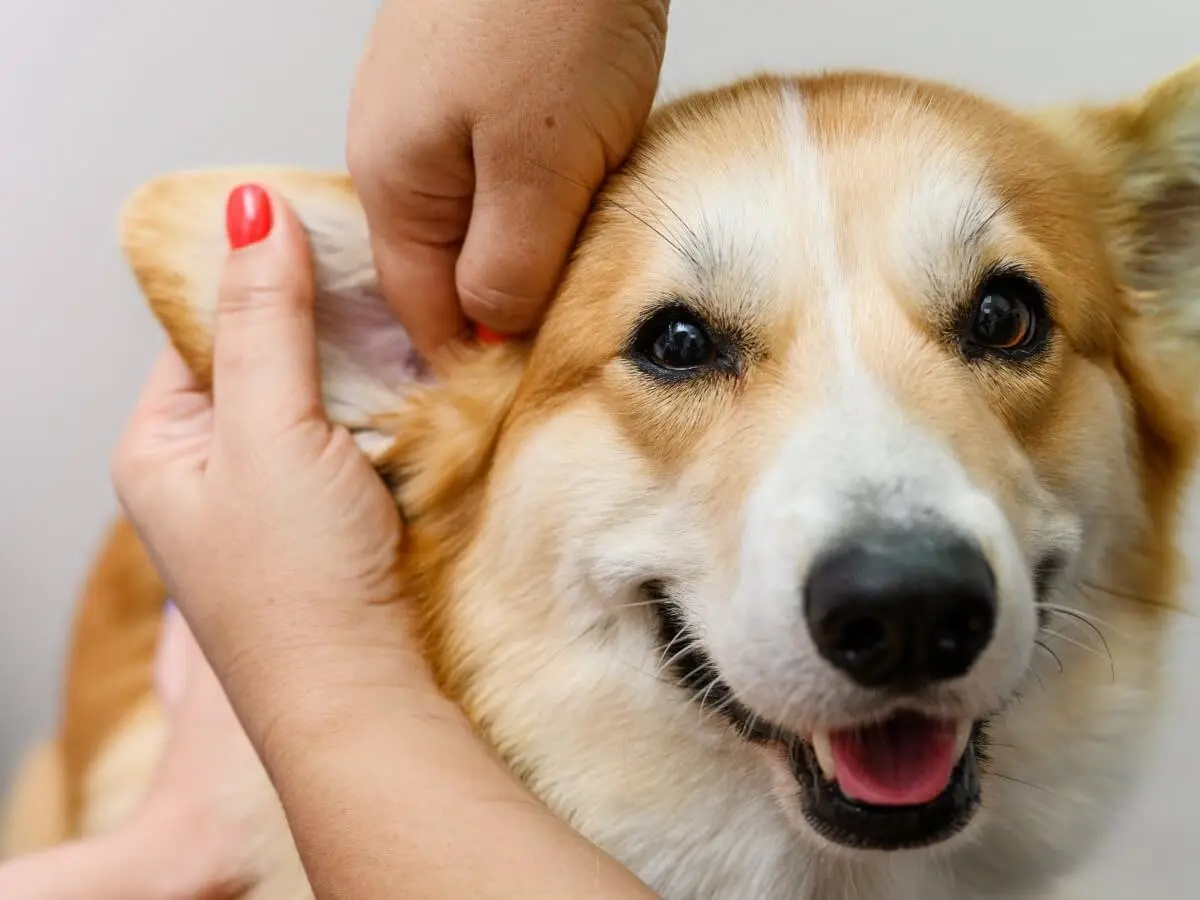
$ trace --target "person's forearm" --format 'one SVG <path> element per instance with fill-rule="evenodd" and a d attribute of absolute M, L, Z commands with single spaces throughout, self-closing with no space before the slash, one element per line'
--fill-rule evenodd
<path fill-rule="evenodd" d="M 0 868 L 0 897 L 15 900 L 141 900 L 194 900 L 218 895 L 207 891 L 185 889 L 175 874 L 160 868 L 160 859 L 146 859 L 153 853 L 133 829 L 121 829 L 110 834 L 65 844 L 5 862 Z"/>
<path fill-rule="evenodd" d="M 505 898 L 605 898 L 609 900 L 652 900 L 656 895 L 628 871 L 557 818 L 526 791 L 472 730 L 458 711 L 443 712 L 433 700 L 426 716 L 381 704 L 378 714 L 322 724 L 279 723 L 264 753 L 317 897 L 393 898 L 401 886 L 406 897 L 427 899 L 472 897 L 481 900 Z"/>

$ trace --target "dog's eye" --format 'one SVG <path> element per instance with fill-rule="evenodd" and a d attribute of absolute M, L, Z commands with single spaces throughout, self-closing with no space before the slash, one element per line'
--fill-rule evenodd
<path fill-rule="evenodd" d="M 717 352 L 716 344 L 704 323 L 688 310 L 676 307 L 661 310 L 650 318 L 638 331 L 632 349 L 634 353 L 640 360 L 657 368 L 677 373 L 686 372 L 711 365 L 716 360 Z"/>
<path fill-rule="evenodd" d="M 981 287 L 970 324 L 967 339 L 975 348 L 1005 353 L 1030 352 L 1045 334 L 1042 320 L 1044 303 L 1041 292 L 1033 283 L 1022 277 L 1006 275 L 990 278 Z"/>

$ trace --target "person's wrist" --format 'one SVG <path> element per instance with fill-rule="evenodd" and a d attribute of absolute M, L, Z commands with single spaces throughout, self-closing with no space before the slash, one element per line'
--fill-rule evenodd
<path fill-rule="evenodd" d="M 404 601 L 385 599 L 393 590 L 341 584 L 317 575 L 298 582 L 293 578 L 261 578 L 253 582 L 230 574 L 227 579 L 243 585 L 234 595 L 202 585 L 189 593 L 181 591 L 175 599 L 201 649 L 241 717 L 249 704 L 253 714 L 257 708 L 304 712 L 315 705 L 317 712 L 343 689 L 365 685 L 409 685 L 435 692 L 432 673 L 413 637 L 412 617 Z M 290 610 L 281 621 L 275 608 L 286 605 Z"/>
<path fill-rule="evenodd" d="M 313 760 L 322 754 L 337 755 L 355 744 L 362 736 L 383 729 L 402 735 L 415 744 L 463 743 L 467 740 L 482 741 L 462 709 L 439 690 L 431 675 L 415 675 L 402 680 L 372 680 L 363 676 L 352 682 L 333 678 L 322 682 L 318 671 L 304 674 L 304 684 L 293 683 L 286 693 L 291 699 L 271 704 L 249 727 L 258 752 L 269 765 L 278 762 L 286 764 L 296 753 Z"/>
<path fill-rule="evenodd" d="M 255 741 L 264 733 L 280 729 L 307 732 L 316 739 L 332 724 L 365 710 L 439 718 L 461 717 L 461 711 L 441 693 L 431 668 L 410 634 L 411 624 L 385 615 L 368 617 L 354 627 L 341 628 L 297 626 L 293 635 L 285 628 L 261 635 L 249 645 L 239 648 L 224 647 L 225 653 L 207 655 L 246 729 Z"/>

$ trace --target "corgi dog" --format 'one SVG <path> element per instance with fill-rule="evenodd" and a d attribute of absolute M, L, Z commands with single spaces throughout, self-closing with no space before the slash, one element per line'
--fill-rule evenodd
<path fill-rule="evenodd" d="M 209 379 L 226 196 L 239 182 L 256 181 L 282 193 L 312 238 L 325 401 L 330 417 L 351 430 L 393 491 L 410 530 L 401 568 L 437 678 L 540 799 L 669 900 L 962 900 L 1056 897 L 1119 815 L 1154 738 L 1166 645 L 1182 599 L 1181 502 L 1196 457 L 1200 376 L 1200 65 L 1193 65 L 1124 103 L 1021 112 L 948 85 L 875 71 L 752 77 L 659 105 L 633 153 L 598 194 L 551 307 L 534 336 L 456 351 L 422 369 L 379 295 L 364 217 L 348 176 L 279 169 L 191 172 L 158 178 L 134 194 L 121 216 L 121 245 L 156 317 L 200 379 Z M 78 615 L 61 724 L 53 740 L 34 750 L 15 787 L 7 828 L 12 852 L 110 828 L 135 804 L 153 769 L 165 728 L 150 683 L 164 590 L 127 524 L 117 523 L 87 585 Z M 258 818 L 259 898 L 303 898 L 310 892 L 267 777 L 259 771 L 231 774 L 227 802 Z"/>

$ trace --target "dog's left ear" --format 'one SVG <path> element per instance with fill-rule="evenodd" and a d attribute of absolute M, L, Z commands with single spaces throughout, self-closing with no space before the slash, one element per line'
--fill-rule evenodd
<path fill-rule="evenodd" d="M 1180 389 L 1193 395 L 1200 386 L 1200 60 L 1155 85 L 1134 100 L 1119 105 L 1050 111 L 1040 117 L 1068 146 L 1103 192 L 1100 210 L 1121 275 L 1142 309 L 1157 367 Z"/>
<path fill-rule="evenodd" d="M 289 205 L 307 234 L 314 273 L 316 327 L 324 406 L 329 419 L 347 427 L 378 469 L 394 487 L 408 516 L 432 519 L 442 509 L 466 509 L 465 498 L 485 474 L 497 436 L 520 383 L 528 350 L 526 341 L 508 341 L 498 346 L 451 348 L 428 365 L 419 359 L 402 325 L 392 316 L 379 288 L 365 215 L 347 174 L 273 168 L 204 170 L 169 174 L 143 185 L 124 205 L 119 226 L 121 246 L 152 311 L 203 386 L 210 384 L 218 289 L 228 249 L 224 228 L 225 206 L 231 189 L 251 181 L 277 192 Z M 437 546 L 450 546 L 457 526 L 443 514 L 445 538 Z"/>
<path fill-rule="evenodd" d="M 232 169 L 183 172 L 162 176 L 142 186 L 125 204 L 119 222 L 120 245 L 153 312 L 184 359 L 206 387 L 211 377 L 212 347 L 219 285 L 228 249 L 224 227 L 226 198 L 237 185 L 252 181 L 274 190 L 288 202 L 307 234 L 314 271 L 315 311 L 325 409 L 331 419 L 349 428 L 367 454 L 377 460 L 392 441 L 380 418 L 399 412 L 415 383 L 424 379 L 425 367 L 379 291 L 365 216 L 347 175 L 287 169 Z"/>

